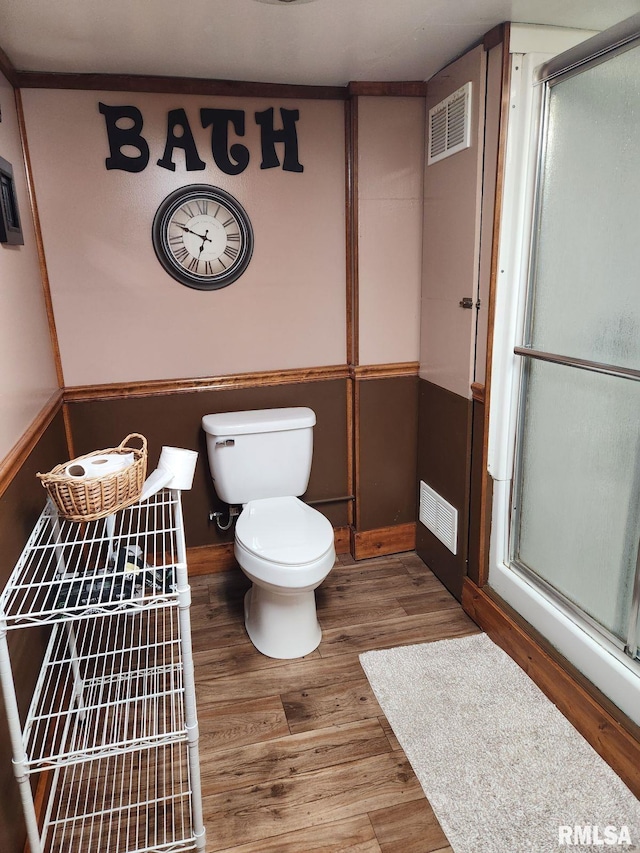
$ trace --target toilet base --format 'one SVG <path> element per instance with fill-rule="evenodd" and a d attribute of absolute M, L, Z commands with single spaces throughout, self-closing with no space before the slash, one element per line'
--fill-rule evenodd
<path fill-rule="evenodd" d="M 261 587 L 254 582 L 244 597 L 245 625 L 248 635 L 256 649 L 266 656 L 277 659 L 293 659 L 303 657 L 316 649 L 321 641 L 322 633 L 317 617 L 314 590 L 281 593 Z"/>

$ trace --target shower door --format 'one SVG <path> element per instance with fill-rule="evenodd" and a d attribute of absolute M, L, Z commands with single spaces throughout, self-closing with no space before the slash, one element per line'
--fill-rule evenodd
<path fill-rule="evenodd" d="M 640 527 L 640 43 L 635 36 L 589 60 L 563 68 L 543 68 L 543 111 L 524 339 L 515 351 L 523 363 L 510 548 L 511 566 L 589 628 L 612 641 L 632 659 L 638 657 L 640 586 L 639 544 Z"/>

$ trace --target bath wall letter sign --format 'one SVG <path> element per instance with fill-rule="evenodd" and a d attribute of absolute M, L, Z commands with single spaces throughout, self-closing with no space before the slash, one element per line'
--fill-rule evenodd
<path fill-rule="evenodd" d="M 134 173 L 143 171 L 148 165 L 151 155 L 149 144 L 143 134 L 143 115 L 137 107 L 130 105 L 110 106 L 99 101 L 99 111 L 104 116 L 110 152 L 105 161 L 107 170 L 116 169 Z M 230 144 L 230 131 L 237 137 L 245 136 L 245 110 L 203 108 L 199 111 L 201 128 L 211 129 L 211 154 L 216 166 L 223 172 L 230 175 L 240 174 L 248 167 L 251 154 L 246 146 L 237 142 Z M 304 168 L 299 161 L 296 123 L 299 119 L 299 110 L 279 109 L 281 128 L 275 129 L 274 107 L 254 114 L 255 123 L 260 127 L 261 149 L 261 170 L 282 167 L 283 171 L 302 172 Z M 175 148 L 183 151 L 186 171 L 197 171 L 206 169 L 206 164 L 200 157 L 186 111 L 180 108 L 168 111 L 166 137 L 163 155 L 156 161 L 158 166 L 174 172 L 177 168 L 173 158 Z M 281 145 L 282 163 L 275 145 Z"/>

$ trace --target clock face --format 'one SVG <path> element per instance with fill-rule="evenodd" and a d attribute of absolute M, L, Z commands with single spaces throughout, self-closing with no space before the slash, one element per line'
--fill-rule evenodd
<path fill-rule="evenodd" d="M 152 233 L 153 244 L 158 259 L 167 272 L 178 281 L 190 287 L 203 290 L 219 289 L 232 283 L 244 272 L 251 258 L 253 247 L 253 232 L 249 218 L 239 202 L 223 190 L 204 184 L 197 184 L 178 189 L 170 194 L 159 206 L 154 219 Z"/>

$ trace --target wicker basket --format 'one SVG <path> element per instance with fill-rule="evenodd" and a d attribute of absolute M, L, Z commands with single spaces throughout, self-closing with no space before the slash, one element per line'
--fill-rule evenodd
<path fill-rule="evenodd" d="M 138 433 L 132 433 L 125 438 L 118 447 L 90 453 L 55 467 L 47 474 L 36 474 L 42 483 L 62 516 L 73 521 L 91 521 L 105 517 L 134 503 L 140 496 L 146 476 L 147 460 L 147 439 Z M 105 475 L 81 478 L 69 476 L 66 472 L 71 465 L 108 453 L 108 454 L 133 454 L 134 459 L 133 463 L 124 468 Z M 142 443 L 142 448 L 134 448 L 127 445 L 131 439 L 139 439 Z"/>

